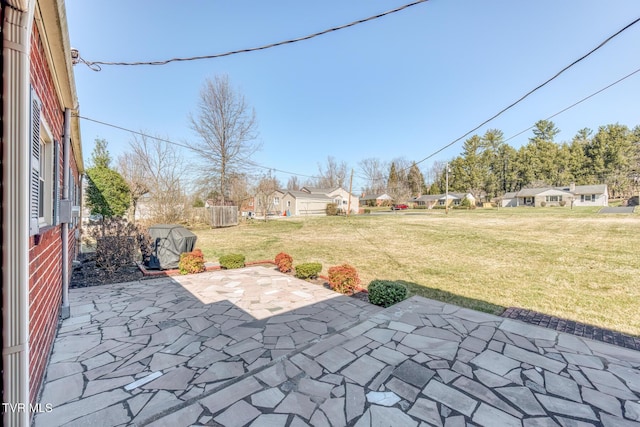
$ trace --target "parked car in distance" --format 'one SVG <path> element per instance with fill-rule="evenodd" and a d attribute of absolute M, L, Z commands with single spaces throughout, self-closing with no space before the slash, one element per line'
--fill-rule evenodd
<path fill-rule="evenodd" d="M 408 209 L 408 205 L 404 204 L 396 204 L 391 206 L 391 210 L 404 210 Z"/>

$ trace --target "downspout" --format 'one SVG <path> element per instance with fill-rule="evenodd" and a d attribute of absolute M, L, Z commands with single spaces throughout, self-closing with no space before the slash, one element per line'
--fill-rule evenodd
<path fill-rule="evenodd" d="M 65 218 L 62 224 L 61 236 L 62 240 L 62 297 L 61 318 L 66 319 L 70 317 L 69 294 L 69 225 L 67 221 L 71 221 L 71 215 L 69 218 Z M 70 130 L 71 112 L 69 108 L 66 108 L 64 114 L 63 154 L 63 189 L 62 200 L 69 204 L 69 182 L 70 176 L 69 172 L 70 140 Z"/>
<path fill-rule="evenodd" d="M 30 237 L 29 233 L 30 145 L 30 50 L 31 31 L 34 18 L 35 0 L 2 1 L 2 58 L 3 78 L 2 101 L 2 270 L 3 290 L 2 294 L 3 370 L 3 403 L 30 405 L 29 358 L 29 261 Z M 30 411 L 5 410 L 2 419 L 4 425 L 19 426 L 29 426 Z"/>

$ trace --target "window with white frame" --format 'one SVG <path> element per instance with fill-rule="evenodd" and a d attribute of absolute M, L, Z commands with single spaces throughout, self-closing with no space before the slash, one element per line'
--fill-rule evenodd
<path fill-rule="evenodd" d="M 546 196 L 546 201 L 549 202 L 557 202 L 562 201 L 562 195 L 552 195 L 550 196 Z"/>
<path fill-rule="evenodd" d="M 41 227 L 56 224 L 56 219 L 59 200 L 59 151 L 57 143 L 53 139 L 52 133 L 43 119 L 41 112 L 41 102 L 32 89 L 31 103 L 30 140 L 30 193 L 29 197 L 30 203 L 30 235 L 38 234 Z"/>

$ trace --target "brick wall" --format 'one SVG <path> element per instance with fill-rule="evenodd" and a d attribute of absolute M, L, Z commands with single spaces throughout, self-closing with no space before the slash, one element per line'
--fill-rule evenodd
<path fill-rule="evenodd" d="M 61 225 L 40 228 L 40 235 L 30 237 L 29 317 L 29 341 L 30 397 L 32 404 L 36 401 L 45 373 L 57 327 L 62 294 L 62 246 Z M 31 83 L 42 103 L 42 116 L 52 133 L 53 138 L 60 143 L 60 154 L 62 149 L 64 118 L 64 110 L 57 97 L 53 80 L 36 24 L 34 24 L 31 45 Z M 63 158 L 61 153 L 59 160 L 59 179 L 60 199 L 62 194 Z M 71 180 L 78 180 L 77 166 L 74 161 L 74 156 L 70 155 L 72 169 Z M 69 254 L 75 254 L 75 239 L 69 241 Z M 74 228 L 70 227 L 69 233 L 73 238 Z"/>

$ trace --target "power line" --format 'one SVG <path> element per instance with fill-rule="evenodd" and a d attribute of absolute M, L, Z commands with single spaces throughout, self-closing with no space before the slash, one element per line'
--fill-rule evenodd
<path fill-rule="evenodd" d="M 596 91 L 579 100 L 546 118 L 545 120 L 549 120 L 573 108 L 595 96 L 622 82 L 627 79 L 640 72 L 640 67 L 634 71 Z M 534 128 L 535 124 L 529 127 L 504 140 L 505 143 L 513 139 Z M 386 178 L 379 178 L 371 179 L 362 175 L 358 175 L 359 178 L 369 181 L 376 181 L 383 180 Z M 415 164 L 423 162 L 443 150 L 442 148 L 428 157 Z M 404 169 L 400 171 L 408 171 L 409 167 Z M 443 148 L 450 147 L 451 143 Z"/>
<path fill-rule="evenodd" d="M 601 48 L 614 38 L 640 21 L 640 18 L 637 18 L 604 40 L 594 48 L 587 53 L 563 68 L 550 78 L 541 84 L 526 93 L 514 102 L 512 103 L 461 136 L 460 137 L 445 145 L 431 154 L 416 163 L 419 164 L 431 158 L 450 147 L 488 123 L 492 121 L 521 102 L 535 92 L 554 80 L 566 71 L 585 59 L 592 54 Z"/>
<path fill-rule="evenodd" d="M 95 71 L 100 71 L 102 65 L 134 66 L 141 65 L 165 65 L 174 62 L 183 62 L 207 59 L 213 59 L 237 54 L 269 49 L 287 44 L 291 44 L 307 40 L 330 33 L 371 21 L 393 14 L 428 1 L 429 0 L 419 0 L 412 3 L 406 4 L 397 8 L 372 16 L 328 29 L 301 37 L 255 47 L 238 50 L 217 54 L 199 56 L 171 58 L 166 60 L 153 61 L 123 62 L 91 61 L 83 59 L 78 55 L 77 62 L 83 63 Z"/>
<path fill-rule="evenodd" d="M 75 117 L 80 119 L 89 121 L 131 133 L 140 136 L 154 139 L 163 142 L 174 145 L 194 151 L 194 148 L 188 145 L 180 143 L 170 140 L 147 134 L 120 126 L 76 114 Z M 252 161 L 247 162 L 252 166 L 257 168 L 279 172 L 286 174 L 309 178 L 318 178 L 318 176 L 306 175 L 288 171 L 266 166 L 260 164 Z"/>
<path fill-rule="evenodd" d="M 570 105 L 543 120 L 549 120 L 574 107 L 589 99 L 621 82 L 634 75 L 640 72 L 640 67 L 634 71 L 619 79 L 612 83 L 589 95 Z M 511 140 L 534 128 L 535 124 L 504 140 L 506 142 Z"/>

